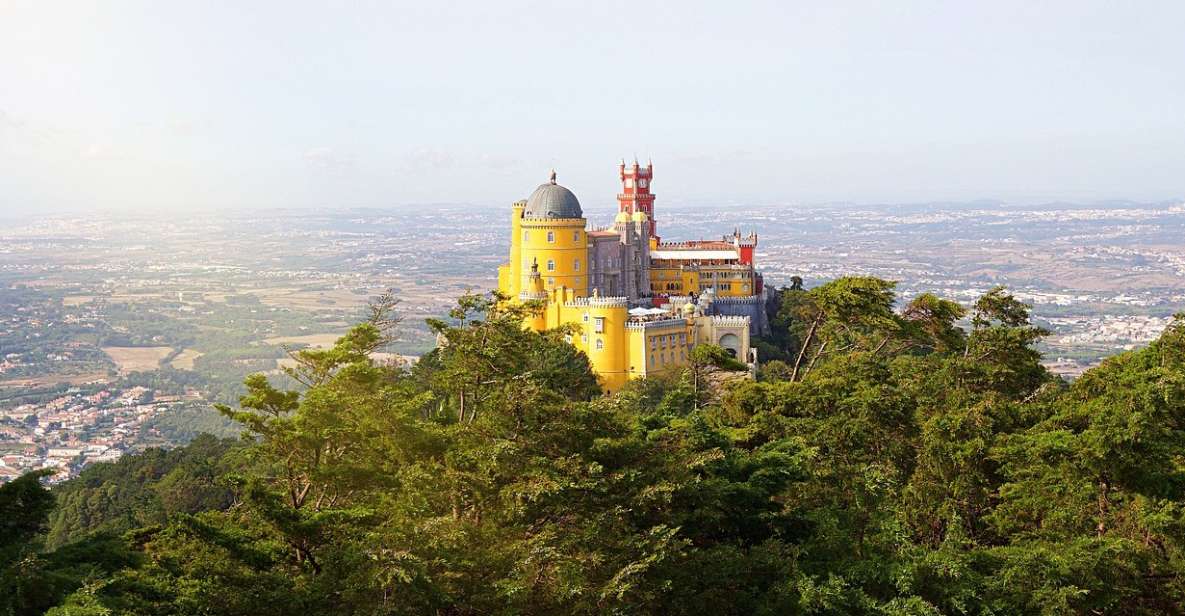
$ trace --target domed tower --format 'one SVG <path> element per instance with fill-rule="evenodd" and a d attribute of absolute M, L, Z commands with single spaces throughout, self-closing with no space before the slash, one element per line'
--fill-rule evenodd
<path fill-rule="evenodd" d="M 515 239 L 519 245 L 519 289 L 524 290 L 531 288 L 529 279 L 532 264 L 536 264 L 545 289 L 549 291 L 561 287 L 572 289 L 576 298 L 588 295 L 589 269 L 586 223 L 579 201 L 570 190 L 556 183 L 556 176 L 553 170 L 549 182 L 541 185 L 529 196 L 521 210 L 521 218 L 516 226 L 519 237 Z"/>

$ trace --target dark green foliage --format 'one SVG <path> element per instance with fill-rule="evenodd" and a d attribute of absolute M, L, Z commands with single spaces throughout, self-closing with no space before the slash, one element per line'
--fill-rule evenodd
<path fill-rule="evenodd" d="M 532 333 L 521 327 L 533 306 L 511 306 L 498 297 L 464 297 L 449 321 L 430 324 L 444 344 L 410 371 L 373 363 L 368 355 L 385 337 L 377 319 L 356 327 L 329 349 L 299 351 L 289 376 L 303 388 L 285 391 L 259 374 L 248 379 L 240 406 L 220 410 L 245 430 L 241 449 L 206 437 L 177 452 L 149 452 L 93 470 L 55 490 L 60 504 L 49 536 L 56 550 L 45 550 L 37 536 L 51 501 L 32 479 L 13 489 L 11 502 L 40 503 L 14 516 L 6 588 L 12 613 L 97 614 L 1034 614 L 1182 614 L 1185 596 L 1185 316 L 1148 349 L 1122 354 L 1068 385 L 1045 372 L 1032 345 L 1046 332 L 1030 325 L 1028 307 L 996 288 L 974 305 L 969 332 L 956 326 L 966 312 L 955 303 L 924 294 L 897 310 L 892 282 L 850 277 L 810 290 L 784 289 L 773 340 L 786 354 L 750 381 L 722 348 L 701 345 L 686 373 L 632 382 L 613 397 L 600 396 L 585 357 L 563 341 L 567 332 Z"/>
<path fill-rule="evenodd" d="M 44 477 L 51 475 L 53 471 L 38 471 L 26 474 L 11 482 L 0 486 L 0 557 L 6 562 L 13 560 L 12 552 L 27 542 L 41 530 L 47 516 L 54 506 L 54 496 L 42 487 L 40 481 Z"/>
<path fill-rule="evenodd" d="M 86 469 L 76 478 L 54 489 L 58 505 L 49 517 L 47 542 L 50 547 L 59 546 L 95 532 L 120 533 L 145 526 L 164 523 L 175 514 L 227 508 L 232 502 L 232 491 L 221 479 L 236 463 L 226 455 L 236 447 L 236 442 L 204 435 L 198 437 L 187 446 L 171 450 L 151 449 L 135 456 L 126 456 L 113 463 L 96 464 Z"/>

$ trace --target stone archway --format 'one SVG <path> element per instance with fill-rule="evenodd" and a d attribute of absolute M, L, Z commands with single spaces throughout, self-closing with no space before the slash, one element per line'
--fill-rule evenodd
<path fill-rule="evenodd" d="M 736 334 L 730 333 L 726 333 L 719 337 L 718 345 L 728 350 L 733 357 L 739 357 L 741 350 L 741 340 Z"/>

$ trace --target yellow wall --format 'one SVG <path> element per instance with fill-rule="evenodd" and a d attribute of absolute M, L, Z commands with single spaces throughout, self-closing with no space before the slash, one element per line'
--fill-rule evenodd
<path fill-rule="evenodd" d="M 562 287 L 572 289 L 578 297 L 586 296 L 588 288 L 588 250 L 584 219 L 552 219 L 540 220 L 519 218 L 519 227 L 514 233 L 521 246 L 519 264 L 521 269 L 520 280 L 524 280 L 531 268 L 533 262 L 537 263 L 546 289 L 550 290 Z"/>
<path fill-rule="evenodd" d="M 747 297 L 755 294 L 754 278 L 752 269 L 733 269 L 729 267 L 714 268 L 709 266 L 700 267 L 700 286 L 705 289 L 710 287 L 715 289 L 716 297 Z"/>
<path fill-rule="evenodd" d="M 603 387 L 612 392 L 619 390 L 628 379 L 628 348 L 626 344 L 626 322 L 628 314 L 626 305 L 605 307 L 593 305 L 583 310 L 576 308 L 578 312 L 588 311 L 589 319 L 586 323 L 581 315 L 581 323 L 588 342 L 584 349 L 594 370 L 597 374 Z M 598 318 L 603 319 L 603 327 L 600 333 L 596 331 Z M 601 344 L 598 349 L 598 340 Z"/>
<path fill-rule="evenodd" d="M 693 342 L 688 333 L 688 327 L 665 327 L 646 331 L 645 339 L 646 371 L 647 375 L 665 374 L 681 369 L 689 364 L 689 345 Z"/>
<path fill-rule="evenodd" d="M 651 292 L 655 294 L 670 295 L 686 295 L 687 291 L 684 287 L 683 276 L 680 268 L 676 267 L 664 267 L 662 268 L 652 267 L 650 271 L 650 282 Z"/>
<path fill-rule="evenodd" d="M 628 370 L 629 350 L 626 340 L 627 333 L 628 305 L 624 298 L 580 297 L 574 290 L 562 287 L 546 292 L 546 305 L 544 311 L 536 318 L 528 319 L 526 326 L 536 331 L 555 329 L 565 325 L 575 325 L 576 332 L 571 339 L 572 344 L 586 353 L 602 387 L 611 393 L 620 389 L 630 377 Z M 601 331 L 597 331 L 597 318 L 603 319 Z"/>
<path fill-rule="evenodd" d="M 651 291 L 656 294 L 675 295 L 687 295 L 691 293 L 700 293 L 709 288 L 715 289 L 715 294 L 720 297 L 746 297 L 755 294 L 754 276 L 751 268 L 735 269 L 729 266 L 701 265 L 695 268 L 671 267 L 652 267 L 651 272 Z M 671 283 L 677 283 L 673 289 L 667 287 Z"/>

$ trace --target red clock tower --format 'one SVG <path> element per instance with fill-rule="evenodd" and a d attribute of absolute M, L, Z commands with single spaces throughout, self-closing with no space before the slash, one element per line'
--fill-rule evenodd
<path fill-rule="evenodd" d="M 648 227 L 649 235 L 657 239 L 656 228 L 656 223 L 653 210 L 655 195 L 650 192 L 650 187 L 653 171 L 653 165 L 649 161 L 646 167 L 641 167 L 635 158 L 631 167 L 627 167 L 623 159 L 619 167 L 619 173 L 622 184 L 622 192 L 618 195 L 619 203 L 619 211 L 631 214 L 640 211 L 646 214 L 648 221 Z"/>

